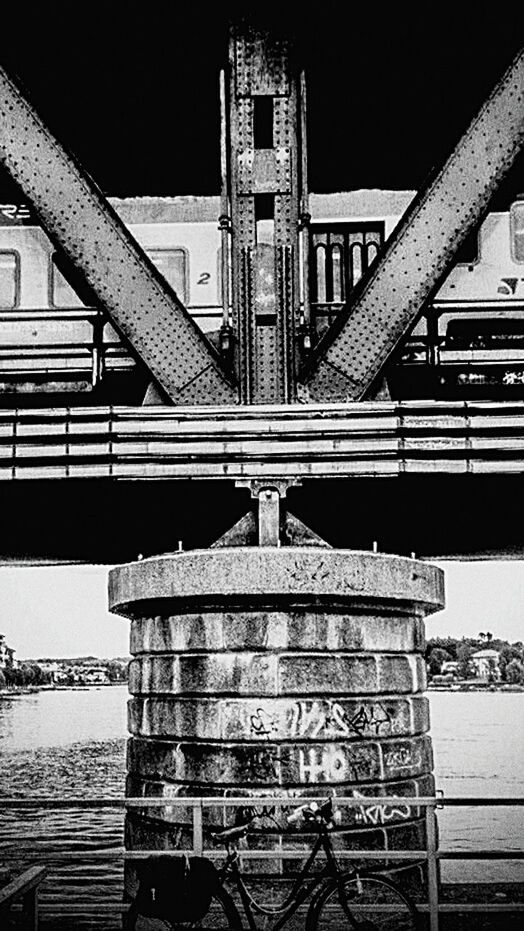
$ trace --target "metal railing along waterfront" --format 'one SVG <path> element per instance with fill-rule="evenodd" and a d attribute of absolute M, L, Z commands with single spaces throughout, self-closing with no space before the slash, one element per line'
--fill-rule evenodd
<path fill-rule="evenodd" d="M 339 860 L 372 861 L 388 861 L 390 870 L 396 861 L 409 860 L 427 864 L 427 902 L 417 903 L 419 910 L 429 913 L 429 931 L 439 931 L 439 914 L 454 912 L 467 913 L 524 912 L 524 902 L 503 903 L 441 902 L 439 890 L 439 860 L 524 860 L 524 849 L 449 849 L 439 847 L 436 812 L 443 807 L 515 807 L 524 808 L 524 797 L 492 797 L 334 796 L 337 806 L 360 808 L 367 803 L 377 806 L 411 806 L 425 809 L 426 849 L 383 850 L 335 850 Z M 160 798 L 70 798 L 62 797 L 0 798 L 0 813 L 5 810 L 108 809 L 172 809 L 192 809 L 192 848 L 127 850 L 123 847 L 116 850 L 36 852 L 30 856 L 31 862 L 74 860 L 136 860 L 154 856 L 202 855 L 219 860 L 225 856 L 222 847 L 208 849 L 205 845 L 204 809 L 209 808 L 244 808 L 279 809 L 318 801 L 319 797 L 253 796 L 236 797 Z M 239 851 L 243 859 L 265 860 L 303 859 L 307 854 L 303 846 L 294 848 L 287 845 L 285 849 L 256 849 Z M 95 910 L 97 914 L 120 911 L 117 906 L 105 903 L 82 902 L 77 900 L 74 905 L 61 903 L 61 912 L 79 916 Z M 8 845 L 0 845 L 0 858 L 4 861 L 20 860 L 20 851 Z M 336 834 L 354 833 L 354 827 L 337 827 Z M 293 832 L 298 841 L 300 835 Z"/>

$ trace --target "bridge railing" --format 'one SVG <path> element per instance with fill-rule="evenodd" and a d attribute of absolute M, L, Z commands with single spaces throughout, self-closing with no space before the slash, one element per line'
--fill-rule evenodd
<path fill-rule="evenodd" d="M 524 797 L 479 797 L 335 796 L 335 805 L 357 808 L 370 801 L 375 806 L 411 806 L 425 809 L 426 849 L 382 850 L 336 850 L 337 859 L 360 861 L 366 860 L 391 861 L 414 860 L 427 863 L 427 902 L 417 903 L 419 910 L 429 913 L 429 931 L 439 931 L 439 914 L 456 912 L 465 913 L 524 912 L 524 902 L 501 903 L 463 902 L 444 902 L 440 900 L 438 862 L 445 860 L 524 860 L 524 849 L 452 849 L 439 847 L 436 813 L 439 808 L 475 807 L 480 808 L 509 807 L 524 808 Z M 143 859 L 152 856 L 204 855 L 213 859 L 221 859 L 225 855 L 222 848 L 208 849 L 205 844 L 204 812 L 206 808 L 241 808 L 282 809 L 319 801 L 319 795 L 308 797 L 259 796 L 180 798 L 119 798 L 98 797 L 89 799 L 60 797 L 0 798 L 0 810 L 115 809 L 171 809 L 192 809 L 192 847 L 167 850 L 150 849 L 128 850 L 121 848 L 108 851 L 79 851 L 35 852 L 30 858 L 32 862 L 69 860 L 96 861 L 122 859 L 126 861 Z M 306 854 L 303 847 L 287 847 L 283 849 L 240 850 L 242 858 L 261 860 L 303 859 Z M 79 915 L 94 911 L 98 914 L 125 911 L 127 907 L 98 902 L 94 906 L 92 899 L 84 904 L 77 900 L 73 906 L 62 902 L 60 912 Z M 21 859 L 20 851 L 13 843 L 13 850 L 8 844 L 0 846 L 0 858 L 7 862 Z M 336 835 L 354 833 L 354 828 L 336 828 Z M 276 833 L 274 828 L 267 833 Z"/>

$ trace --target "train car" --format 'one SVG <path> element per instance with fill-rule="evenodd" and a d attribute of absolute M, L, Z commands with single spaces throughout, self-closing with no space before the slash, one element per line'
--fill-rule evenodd
<path fill-rule="evenodd" d="M 98 307 L 94 307 L 26 206 L 0 204 L 0 395 L 3 406 L 43 406 L 98 403 L 141 403 L 147 384 L 147 373 Z M 451 271 L 388 366 L 387 383 L 392 398 L 482 398 L 491 399 L 524 397 L 524 199 L 515 201 L 506 212 L 489 213 L 461 249 Z M 349 300 L 354 287 L 370 269 L 415 193 L 372 190 L 311 196 L 309 283 L 313 344 L 322 335 Z M 219 199 L 214 197 L 111 199 L 111 203 L 205 333 L 214 341 L 223 320 L 220 290 L 222 257 L 218 225 Z"/>

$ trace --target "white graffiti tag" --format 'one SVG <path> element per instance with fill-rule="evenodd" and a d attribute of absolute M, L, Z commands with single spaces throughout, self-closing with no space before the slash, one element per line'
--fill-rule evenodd
<path fill-rule="evenodd" d="M 304 783 L 354 781 L 367 779 L 376 774 L 376 759 L 372 749 L 362 748 L 361 752 L 357 754 L 348 752 L 345 748 L 334 745 L 333 746 L 300 748 L 298 754 L 299 780 Z"/>
<path fill-rule="evenodd" d="M 396 807 L 387 805 L 372 804 L 370 805 L 361 805 L 356 814 L 356 820 L 364 824 L 371 824 L 375 826 L 381 824 L 400 819 L 404 820 L 410 818 L 410 807 L 406 805 Z M 369 798 L 355 790 L 353 792 L 353 798 L 364 799 Z"/>

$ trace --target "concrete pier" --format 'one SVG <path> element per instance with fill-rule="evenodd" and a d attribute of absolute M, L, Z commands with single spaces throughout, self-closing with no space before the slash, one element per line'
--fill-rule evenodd
<path fill-rule="evenodd" d="M 168 804 L 152 817 L 139 816 L 128 822 L 128 846 L 164 847 L 188 841 L 189 810 L 169 807 L 169 798 L 200 795 L 217 796 L 217 806 L 206 815 L 213 824 L 224 823 L 235 814 L 221 807 L 218 798 L 230 795 L 362 795 L 362 806 L 343 811 L 343 823 L 355 829 L 339 841 L 352 847 L 383 849 L 424 846 L 424 825 L 421 810 L 408 806 L 389 808 L 373 804 L 373 795 L 424 795 L 433 793 L 432 758 L 425 680 L 423 617 L 444 607 L 443 574 L 437 567 L 404 557 L 310 547 L 230 547 L 166 555 L 115 568 L 110 574 L 110 610 L 131 618 L 131 647 L 128 772 L 128 795 L 165 797 Z"/>

